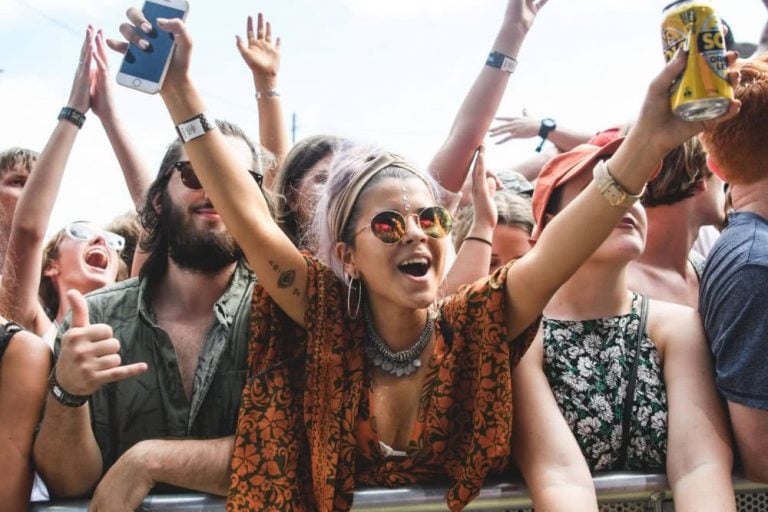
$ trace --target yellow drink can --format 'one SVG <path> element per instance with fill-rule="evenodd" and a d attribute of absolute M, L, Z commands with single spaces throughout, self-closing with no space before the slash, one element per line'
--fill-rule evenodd
<path fill-rule="evenodd" d="M 662 36 L 665 60 L 669 61 L 681 47 L 688 52 L 685 70 L 670 89 L 671 110 L 679 117 L 687 121 L 699 121 L 716 118 L 726 112 L 733 97 L 733 90 L 727 76 L 727 69 L 725 39 L 721 21 L 707 0 L 678 0 L 664 8 L 664 17 L 662 25 Z"/>

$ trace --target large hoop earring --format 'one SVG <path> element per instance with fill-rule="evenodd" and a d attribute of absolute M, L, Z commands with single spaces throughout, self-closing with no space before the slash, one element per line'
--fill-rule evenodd
<path fill-rule="evenodd" d="M 347 309 L 349 316 L 353 319 L 357 319 L 360 310 L 362 295 L 362 286 L 361 282 L 359 278 L 352 278 L 351 276 L 347 276 L 347 286 L 348 290 L 347 297 Z M 356 307 L 353 314 L 351 306 L 352 300 L 351 298 L 352 290 L 355 284 L 355 280 L 358 280 L 357 286 L 358 290 L 357 295 L 357 302 Z"/>

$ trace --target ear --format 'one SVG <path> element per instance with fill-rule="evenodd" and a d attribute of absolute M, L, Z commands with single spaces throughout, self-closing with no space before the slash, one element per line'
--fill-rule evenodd
<path fill-rule="evenodd" d="M 702 178 L 697 181 L 692 188 L 693 192 L 694 190 L 694 195 L 697 195 L 704 192 L 708 189 L 707 180 L 707 178 Z"/>
<path fill-rule="evenodd" d="M 162 214 L 161 201 L 161 193 L 156 193 L 158 194 L 155 194 L 151 201 L 152 207 L 156 214 L 158 215 Z"/>
<path fill-rule="evenodd" d="M 52 278 L 59 275 L 60 271 L 57 263 L 56 262 L 52 262 L 47 266 L 43 272 L 43 275 L 46 277 Z"/>
<path fill-rule="evenodd" d="M 343 242 L 338 242 L 335 247 L 336 257 L 342 262 L 344 273 L 352 278 L 359 278 L 359 273 L 356 266 L 354 255 L 354 251 L 351 246 Z"/>

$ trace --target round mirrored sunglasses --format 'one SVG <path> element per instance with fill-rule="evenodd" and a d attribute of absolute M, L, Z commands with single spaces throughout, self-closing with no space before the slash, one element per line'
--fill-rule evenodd
<path fill-rule="evenodd" d="M 420 229 L 427 235 L 436 239 L 444 238 L 449 234 L 452 227 L 452 217 L 448 210 L 440 206 L 433 206 L 419 209 L 405 216 L 396 210 L 387 210 L 377 213 L 371 220 L 370 224 L 359 230 L 356 235 L 369 228 L 375 237 L 387 245 L 399 243 L 405 236 L 406 230 L 406 217 L 414 216 Z"/>

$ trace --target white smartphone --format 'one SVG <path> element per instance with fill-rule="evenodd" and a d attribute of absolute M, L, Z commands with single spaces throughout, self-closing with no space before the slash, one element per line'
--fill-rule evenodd
<path fill-rule="evenodd" d="M 175 44 L 174 36 L 168 32 L 160 30 L 157 26 L 157 18 L 178 18 L 185 19 L 188 9 L 188 0 L 147 0 L 142 9 L 143 14 L 151 24 L 153 29 L 149 35 L 139 30 L 140 35 L 151 44 L 146 51 L 131 43 L 125 55 L 117 76 L 117 83 L 147 93 L 153 94 L 159 92 L 169 65 Z"/>

